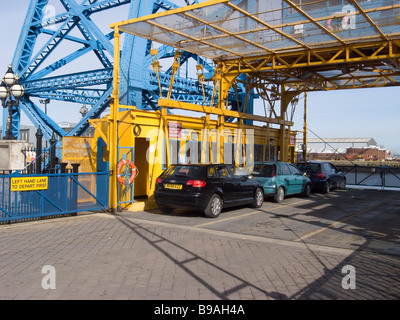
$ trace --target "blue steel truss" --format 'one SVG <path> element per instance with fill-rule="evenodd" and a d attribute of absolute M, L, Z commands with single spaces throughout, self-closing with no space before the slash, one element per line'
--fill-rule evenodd
<path fill-rule="evenodd" d="M 109 105 L 112 90 L 113 64 L 113 32 L 109 29 L 104 33 L 92 18 L 98 13 L 129 4 L 128 17 L 111 16 L 109 23 L 141 16 L 164 10 L 174 9 L 178 7 L 174 2 L 164 0 L 31 0 L 12 63 L 13 71 L 18 74 L 26 92 L 18 107 L 14 107 L 12 121 L 13 134 L 19 139 L 21 110 L 25 113 L 34 125 L 42 129 L 45 139 L 49 140 L 55 132 L 61 140 L 64 136 L 81 136 L 89 126 L 88 120 L 98 118 Z M 121 78 L 120 83 L 122 95 L 121 104 L 134 105 L 139 109 L 158 109 L 157 102 L 160 96 L 157 74 L 150 70 L 151 62 L 150 48 L 152 44 L 147 40 L 126 34 L 121 55 Z M 59 101 L 90 105 L 90 110 L 72 130 L 67 132 L 48 116 L 33 102 L 34 98 L 46 98 Z M 201 85 L 198 80 L 181 74 L 176 76 L 172 94 L 173 99 L 194 103 L 205 103 Z M 94 54 L 99 65 L 98 69 L 81 70 L 69 73 L 69 66 L 84 59 L 90 53 Z M 183 52 L 180 63 L 181 67 L 191 59 L 204 66 L 205 72 L 213 74 L 213 66 L 203 59 L 192 54 Z M 167 70 L 159 75 L 162 93 L 165 97 L 171 78 L 171 70 Z M 174 56 L 174 49 L 162 45 L 158 50 L 158 59 L 170 58 Z M 56 52 L 62 43 L 70 44 L 77 50 L 65 55 Z M 211 100 L 212 85 L 206 83 L 204 87 L 207 104 Z M 56 7 L 59 12 L 48 17 L 46 10 L 49 6 Z M 6 129 L 7 110 L 3 112 L 3 137 Z M 197 4 L 197 0 L 185 0 L 186 5 Z M 232 93 L 231 100 L 236 102 L 238 97 L 237 93 Z M 244 88 L 239 89 L 239 98 L 243 99 Z"/>

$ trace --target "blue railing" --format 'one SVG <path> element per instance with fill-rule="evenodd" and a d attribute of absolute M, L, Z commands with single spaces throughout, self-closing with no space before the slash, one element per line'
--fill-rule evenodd
<path fill-rule="evenodd" d="M 110 173 L 108 172 L 84 173 L 62 173 L 52 174 L 30 175 L 13 174 L 0 176 L 0 223 L 14 222 L 23 220 L 34 219 L 59 215 L 74 214 L 78 212 L 100 210 L 109 208 L 109 177 Z M 48 184 L 46 190 L 18 191 L 12 191 L 11 186 L 11 178 L 26 178 L 39 177 L 48 177 Z"/>

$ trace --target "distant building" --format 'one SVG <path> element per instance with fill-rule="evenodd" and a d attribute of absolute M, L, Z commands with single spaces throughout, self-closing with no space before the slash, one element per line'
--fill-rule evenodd
<path fill-rule="evenodd" d="M 35 135 L 37 130 L 34 126 L 22 125 L 20 125 L 20 141 L 24 141 L 31 144 L 36 145 L 36 139 Z M 0 135 L 2 131 L 2 128 L 0 125 Z M 2 136 L 0 139 L 1 140 Z"/>
<path fill-rule="evenodd" d="M 393 158 L 390 150 L 382 149 L 384 148 L 375 147 L 371 147 L 369 148 L 348 148 L 346 153 L 347 159 L 354 160 L 392 160 Z"/>
<path fill-rule="evenodd" d="M 20 128 L 20 141 L 24 141 L 32 145 L 36 148 L 36 137 L 35 135 L 37 131 L 36 127 L 32 125 L 22 125 L 21 123 Z M 62 122 L 57 124 L 67 133 L 73 129 L 76 125 L 75 123 L 67 122 Z M 88 137 L 92 137 L 94 134 L 94 129 L 93 127 L 89 127 L 86 131 L 83 136 Z M 43 137 L 43 147 L 46 147 L 45 139 Z M 0 125 L 0 134 L 2 129 Z"/>
<path fill-rule="evenodd" d="M 342 160 L 346 159 L 375 160 L 391 160 L 392 156 L 391 151 L 377 146 L 377 142 L 372 138 L 313 138 L 307 140 L 307 151 L 308 159 L 313 160 Z M 303 148 L 303 140 L 296 140 L 296 150 L 300 158 Z"/>

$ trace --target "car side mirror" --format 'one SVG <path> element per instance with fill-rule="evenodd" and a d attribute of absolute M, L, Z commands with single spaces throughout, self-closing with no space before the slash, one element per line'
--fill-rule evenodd
<path fill-rule="evenodd" d="M 252 179 L 253 177 L 253 175 L 251 174 L 247 174 L 249 175 L 244 175 L 242 178 L 243 181 L 245 181 L 249 179 Z"/>

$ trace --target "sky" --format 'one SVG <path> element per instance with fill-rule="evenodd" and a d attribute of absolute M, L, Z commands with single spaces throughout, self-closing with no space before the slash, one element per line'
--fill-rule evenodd
<path fill-rule="evenodd" d="M 315 134 L 323 138 L 373 138 L 377 141 L 378 145 L 389 149 L 394 153 L 400 154 L 400 87 L 386 88 L 360 89 L 323 92 L 314 92 L 308 93 L 307 102 L 307 122 L 309 130 L 308 138 L 316 138 Z M 8 65 L 12 60 L 30 0 L 18 0 L 16 1 L 3 1 L 0 13 L 0 40 L 2 44 L 0 52 L 0 75 L 6 73 Z M 72 122 L 78 122 L 81 117 L 79 110 L 81 106 L 76 104 L 71 107 L 71 103 L 66 107 L 65 103 L 53 101 L 48 106 L 48 115 L 57 122 L 67 121 Z M 303 131 L 303 100 L 301 99 L 296 109 L 294 120 L 295 126 L 291 129 Z M 114 13 L 116 22 L 127 19 L 126 10 L 120 10 Z M 21 124 L 31 124 L 28 118 L 23 114 Z M 77 66 L 83 71 L 87 71 L 87 65 Z M 263 108 L 258 108 L 260 115 L 264 113 Z M 105 24 L 104 30 L 108 30 L 108 24 Z M 3 115 L 1 111 L 0 115 L 1 119 Z"/>

